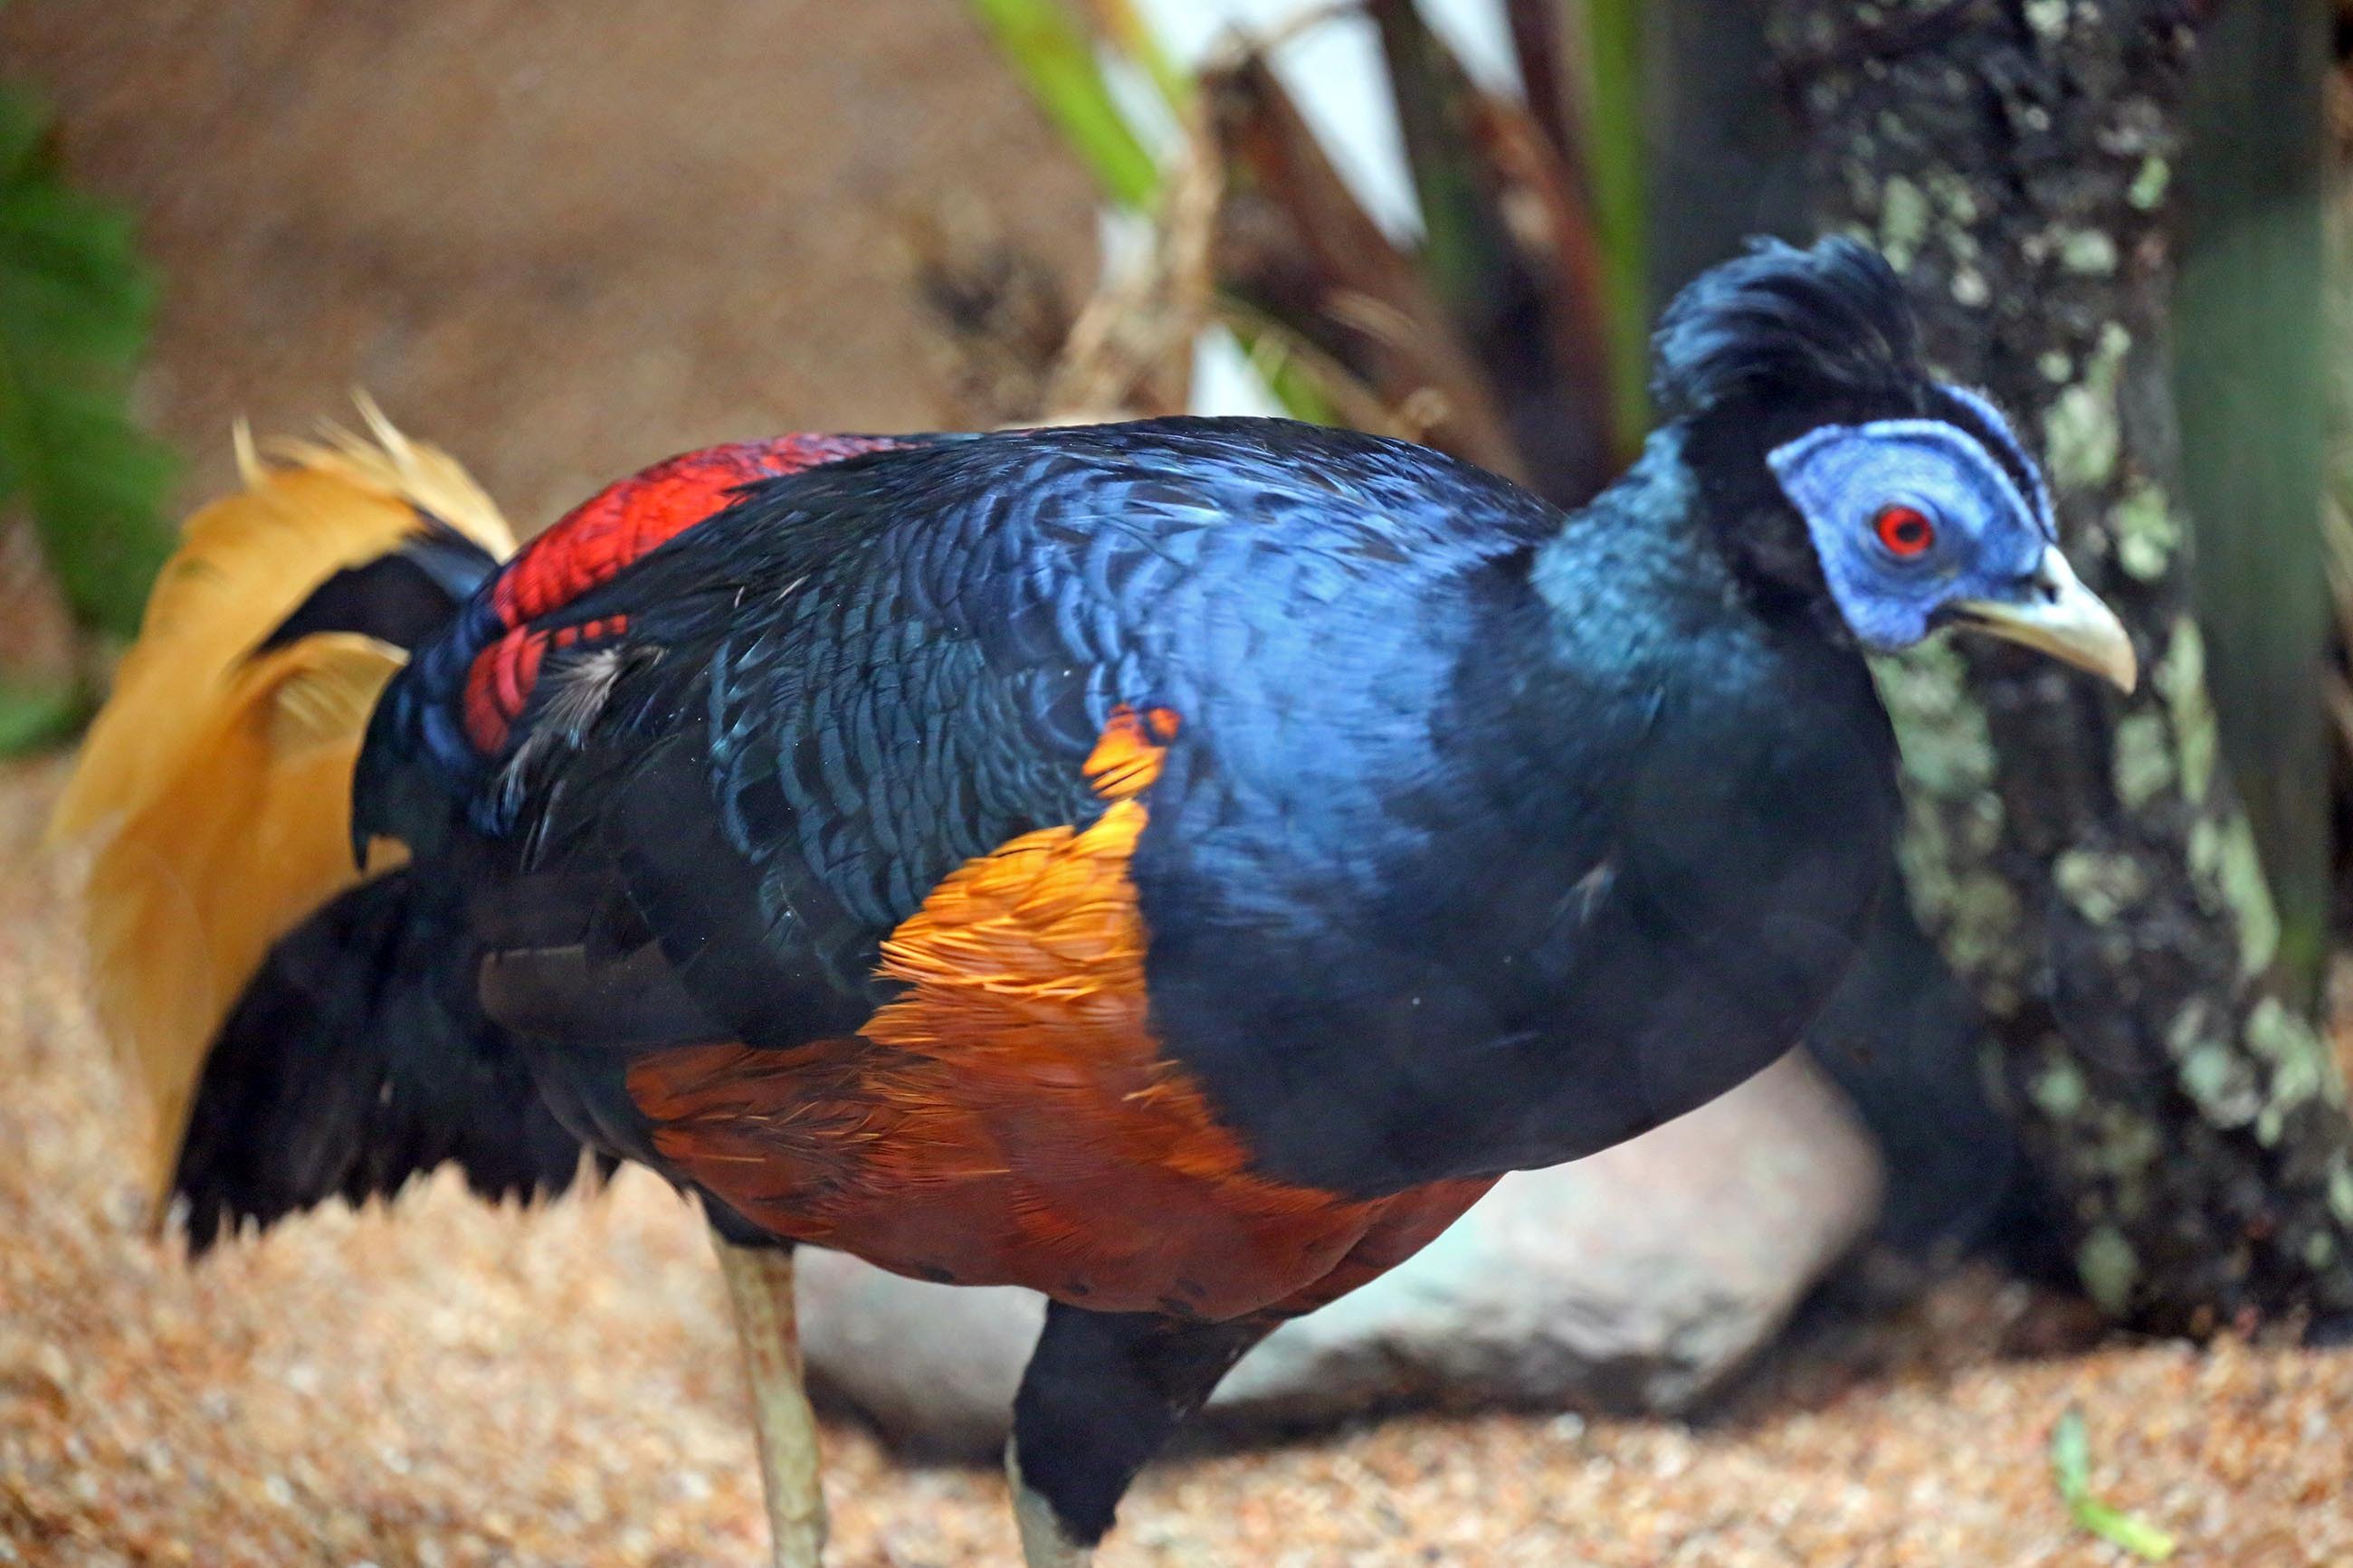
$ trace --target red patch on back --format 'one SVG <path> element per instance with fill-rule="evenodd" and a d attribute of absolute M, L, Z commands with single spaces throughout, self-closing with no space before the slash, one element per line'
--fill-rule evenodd
<path fill-rule="evenodd" d="M 675 457 L 607 487 L 577 507 L 524 546 L 506 565 L 491 586 L 491 605 L 505 631 L 476 654 L 464 691 L 463 718 L 470 741 L 485 755 L 500 752 L 530 696 L 544 652 L 620 635 L 625 616 L 547 634 L 533 629 L 531 624 L 571 604 L 657 547 L 723 509 L 742 486 L 906 444 L 892 437 L 795 434 L 766 441 L 713 447 Z"/>
<path fill-rule="evenodd" d="M 719 446 L 677 456 L 603 489 L 525 545 L 501 574 L 492 595 L 502 619 L 512 629 L 567 605 L 672 537 L 723 509 L 734 490 L 750 483 L 902 445 L 894 438 L 799 434 L 767 441 Z"/>

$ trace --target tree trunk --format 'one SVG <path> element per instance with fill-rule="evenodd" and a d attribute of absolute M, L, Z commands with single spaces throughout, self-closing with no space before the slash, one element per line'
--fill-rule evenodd
<path fill-rule="evenodd" d="M 1778 67 L 1809 140 L 1816 205 L 1825 220 L 1862 229 L 1912 278 L 1936 360 L 1951 377 L 1989 388 L 2045 450 L 2072 560 L 2133 626 L 2146 677 L 2141 693 L 2121 701 L 2070 670 L 1978 640 L 1943 640 L 1879 672 L 1904 740 L 1910 817 L 1903 861 L 1915 910 L 1985 1008 L 2028 1155 L 2065 1201 L 2083 1284 L 2112 1314 L 2149 1328 L 2200 1331 L 2256 1312 L 2353 1313 L 2353 1133 L 2327 1047 L 2274 984 L 2280 930 L 2250 828 L 2218 751 L 2193 596 L 2165 331 L 2171 279 L 2167 221 L 2194 37 L 2191 7 L 2158 0 L 1920 0 L 1867 7 L 1839 0 L 1775 0 L 1769 16 Z"/>
<path fill-rule="evenodd" d="M 1648 153 L 1650 296 L 1654 314 L 1698 274 L 1734 255 L 1752 236 L 1771 235 L 1802 242 L 1808 225 L 1803 149 L 1761 63 L 1767 56 L 1764 11 L 1751 0 L 1656 0 L 1644 11 L 1643 122 Z"/>
<path fill-rule="evenodd" d="M 2284 993 L 2308 1007 L 2321 996 L 2330 895 L 2330 730 L 2324 679 L 2334 616 L 2320 519 L 2326 416 L 2321 300 L 2324 243 L 2325 84 L 2330 64 L 2333 0 L 2264 0 L 2229 6 L 2205 33 L 2189 110 L 2189 141 L 2179 183 L 2183 203 L 2179 283 L 2175 291 L 2176 393 L 2182 420 L 2185 495 L 2197 525 L 2198 600 L 2223 754 L 2248 813 L 2281 920 Z"/>

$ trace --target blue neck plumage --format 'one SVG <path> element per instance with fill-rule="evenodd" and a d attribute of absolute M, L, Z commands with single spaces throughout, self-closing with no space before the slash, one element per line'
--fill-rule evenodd
<path fill-rule="evenodd" d="M 1686 452 L 1688 431 L 1672 424 L 1652 435 L 1634 466 L 1590 505 L 1567 517 L 1557 535 L 1535 552 L 1529 582 L 1549 609 L 1555 635 L 1588 652 L 1606 637 L 1619 651 L 1613 662 L 1628 668 L 1672 662 L 1691 637 L 1721 626 L 1737 595 L 1734 578 L 1705 513 L 1715 501 L 1704 488 Z"/>

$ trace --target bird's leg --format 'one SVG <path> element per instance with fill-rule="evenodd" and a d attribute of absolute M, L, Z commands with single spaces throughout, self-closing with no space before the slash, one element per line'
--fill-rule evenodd
<path fill-rule="evenodd" d="M 1094 1555 L 1091 1545 L 1081 1545 L 1059 1518 L 1050 1500 L 1029 1484 L 1020 1467 L 1018 1434 L 1008 1437 L 1005 1453 L 1005 1467 L 1011 1493 L 1014 1515 L 1026 1568 L 1089 1568 Z"/>
<path fill-rule="evenodd" d="M 776 1568 L 818 1568 L 827 1532 L 816 1419 L 807 1394 L 797 1328 L 792 1251 L 786 1246 L 742 1246 L 713 1231 L 712 1239 L 729 1291 L 747 1373 Z"/>
<path fill-rule="evenodd" d="M 1024 1376 L 1015 1405 L 1013 1435 L 1006 1453 L 1015 1513 L 1028 1568 L 1086 1568 L 1129 1482 L 1181 1423 L 1201 1406 L 1225 1372 L 1273 1325 L 1271 1317 L 1212 1324 L 1154 1315 L 1092 1313 L 1055 1302 Z"/>

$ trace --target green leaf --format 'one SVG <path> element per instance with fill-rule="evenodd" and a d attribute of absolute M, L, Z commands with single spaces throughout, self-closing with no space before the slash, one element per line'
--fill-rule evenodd
<path fill-rule="evenodd" d="M 46 145 L 48 117 L 45 106 L 32 94 L 20 90 L 0 91 L 0 181 L 13 182 L 20 178 L 27 166 L 42 156 Z"/>
<path fill-rule="evenodd" d="M 71 734 L 89 714 L 87 695 L 73 684 L 38 685 L 0 680 L 0 757 L 16 757 L 58 742 Z"/>
<path fill-rule="evenodd" d="M 146 343 L 157 288 L 137 253 L 128 216 L 64 184 L 44 148 L 46 120 L 35 101 L 18 89 L 0 89 L 0 501 L 18 500 L 29 510 L 48 561 L 78 620 L 120 637 L 134 635 L 149 585 L 174 543 L 164 512 L 174 472 L 170 453 L 138 428 L 128 407 L 132 373 Z"/>
<path fill-rule="evenodd" d="M 2164 1562 L 2173 1554 L 2178 1545 L 2172 1535 L 2093 1497 L 2089 1490 L 2090 1457 L 2087 1427 L 2080 1407 L 2070 1405 L 2053 1426 L 2050 1442 L 2050 1455 L 2055 1485 L 2077 1526 L 2147 1561 Z"/>
<path fill-rule="evenodd" d="M 970 0 L 974 11 L 1073 150 L 1086 162 L 1109 196 L 1124 206 L 1143 209 L 1156 199 L 1161 182 L 1157 164 L 1129 122 L 1112 92 L 1096 57 L 1091 35 L 1060 0 Z"/>
<path fill-rule="evenodd" d="M 162 519 L 161 504 L 171 485 L 174 465 L 171 455 L 129 422 L 119 395 L 72 386 L 51 386 L 14 410 L 5 355 L 0 353 L 0 444 L 32 507 L 47 560 L 78 620 L 124 638 L 135 634 L 152 583 L 175 542 Z"/>

